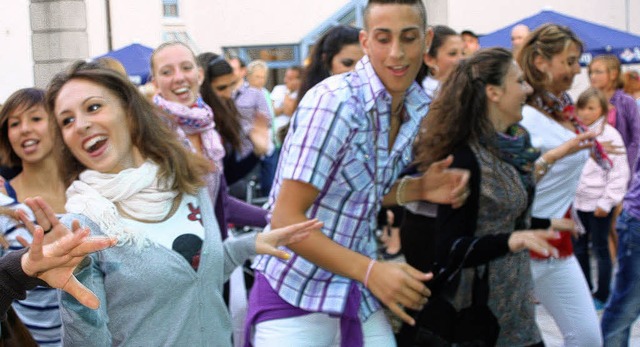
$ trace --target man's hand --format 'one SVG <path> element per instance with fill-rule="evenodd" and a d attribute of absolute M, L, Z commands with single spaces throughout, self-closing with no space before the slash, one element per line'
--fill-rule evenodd
<path fill-rule="evenodd" d="M 468 185 L 470 174 L 469 170 L 457 169 L 450 169 L 449 167 L 453 161 L 453 156 L 450 155 L 443 160 L 431 164 L 426 172 L 420 177 L 423 196 L 423 200 L 441 204 L 451 204 L 453 208 L 458 208 L 464 204 L 470 193 Z"/>

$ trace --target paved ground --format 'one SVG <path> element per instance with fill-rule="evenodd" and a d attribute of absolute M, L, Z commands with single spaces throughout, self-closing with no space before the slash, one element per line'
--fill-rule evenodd
<path fill-rule="evenodd" d="M 537 322 L 543 337 L 546 347 L 558 347 L 563 346 L 561 334 L 553 319 L 544 308 L 542 305 L 537 305 Z M 630 341 L 630 346 L 640 346 L 640 320 L 635 322 L 632 331 L 632 335 Z M 601 313 L 599 313 L 600 317 Z"/>
<path fill-rule="evenodd" d="M 536 312 L 537 316 L 536 318 L 538 325 L 543 336 L 543 339 L 546 347 L 559 347 L 563 346 L 563 342 L 561 334 L 553 319 L 542 305 L 536 305 Z M 637 320 L 634 324 L 630 341 L 630 347 L 640 347 L 640 320 Z M 400 323 L 396 318 L 390 315 L 389 317 L 394 327 L 394 329 L 399 327 Z M 404 262 L 404 257 L 400 256 L 390 261 L 399 262 Z M 595 265 L 591 268 L 595 268 Z M 598 314 L 601 316 L 601 312 Z"/>

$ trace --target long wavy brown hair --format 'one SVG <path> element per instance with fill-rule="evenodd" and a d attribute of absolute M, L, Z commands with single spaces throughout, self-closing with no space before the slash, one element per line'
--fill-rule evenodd
<path fill-rule="evenodd" d="M 422 123 L 418 137 L 414 145 L 415 163 L 420 171 L 424 171 L 434 162 L 445 158 L 463 143 L 483 143 L 491 146 L 496 131 L 489 118 L 486 91 L 486 85 L 502 86 L 509 69 L 514 60 L 511 52 L 502 48 L 481 49 L 470 57 L 460 61 L 454 70 L 441 87 L 426 116 Z"/>
<path fill-rule="evenodd" d="M 80 79 L 94 83 L 105 88 L 118 97 L 125 110 L 131 135 L 132 144 L 137 148 L 145 159 L 150 159 L 160 166 L 159 177 L 166 182 L 174 176 L 172 189 L 185 193 L 192 194 L 196 193 L 197 189 L 205 185 L 204 176 L 212 170 L 211 164 L 207 159 L 188 150 L 184 144 L 179 140 L 175 132 L 167 126 L 159 109 L 150 104 L 132 83 L 116 72 L 99 66 L 98 64 L 78 61 L 67 70 L 57 74 L 49 84 L 45 97 L 45 103 L 51 122 L 58 124 L 55 117 L 55 109 L 57 98 L 62 88 L 70 81 Z M 64 180 L 69 185 L 83 171 L 88 169 L 74 157 L 69 149 L 65 146 L 62 155 L 61 165 L 65 170 Z M 61 134 L 61 128 L 57 126 L 57 131 Z"/>

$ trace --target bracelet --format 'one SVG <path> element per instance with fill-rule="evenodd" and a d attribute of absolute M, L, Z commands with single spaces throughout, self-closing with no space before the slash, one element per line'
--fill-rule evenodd
<path fill-rule="evenodd" d="M 535 165 L 539 165 L 541 167 L 540 168 L 536 170 L 536 174 L 540 177 L 545 175 L 551 167 L 553 165 L 548 162 L 541 156 L 535 161 Z"/>
<path fill-rule="evenodd" d="M 363 283 L 366 289 L 367 287 L 368 289 L 368 282 L 373 266 L 376 262 L 376 260 L 375 259 L 371 259 L 368 266 Z"/>
<path fill-rule="evenodd" d="M 405 194 L 405 187 L 409 180 L 409 176 L 406 176 L 401 179 L 396 191 L 396 202 L 398 206 L 402 206 L 406 205 Z"/>

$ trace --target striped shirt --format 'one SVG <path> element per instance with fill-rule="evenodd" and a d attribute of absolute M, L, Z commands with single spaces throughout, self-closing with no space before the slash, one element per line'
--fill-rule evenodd
<path fill-rule="evenodd" d="M 383 195 L 388 192 L 400 173 L 412 161 L 411 148 L 421 120 L 428 111 L 428 98 L 415 82 L 405 94 L 405 115 L 393 148 L 389 151 L 389 140 L 391 97 L 376 74 L 366 55 L 357 65 L 354 72 L 330 77 L 313 88 L 305 95 L 292 119 L 292 124 L 282 149 L 278 170 L 268 205 L 272 209 L 282 183 L 286 179 L 309 183 L 319 191 L 319 195 L 306 213 L 308 218 L 316 218 L 325 223 L 321 231 L 335 242 L 371 258 L 375 257 L 376 245 L 373 233 L 376 226 L 376 212 L 380 207 Z M 288 303 L 308 311 L 340 314 L 344 311 L 351 280 L 323 269 L 295 254 L 288 262 L 269 256 L 258 256 L 254 268 L 263 273 L 276 292 Z M 363 320 L 380 308 L 380 304 L 367 289 L 360 285 L 362 300 L 359 314 Z"/>
<path fill-rule="evenodd" d="M 59 308 L 58 290 L 56 289 L 41 287 L 37 287 L 32 290 L 27 291 L 27 296 L 25 300 L 14 301 L 13 308 L 21 320 L 29 330 L 36 341 L 39 345 L 48 347 L 61 346 L 61 327 L 62 323 Z M 29 242 L 32 242 L 32 237 L 28 230 L 26 230 L 22 224 L 6 216 L 0 216 L 0 231 L 10 245 L 9 251 L 15 251 L 23 248 L 21 244 L 17 241 L 17 236 L 21 236 Z M 32 221 L 34 220 L 32 212 L 26 205 L 18 203 L 9 203 L 7 207 L 24 210 Z"/>

